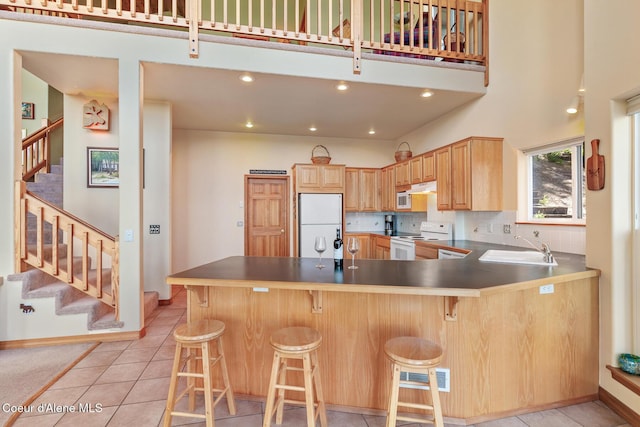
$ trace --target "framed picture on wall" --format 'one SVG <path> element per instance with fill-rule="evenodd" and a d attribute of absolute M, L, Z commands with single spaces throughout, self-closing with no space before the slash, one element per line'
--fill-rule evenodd
<path fill-rule="evenodd" d="M 34 119 L 34 113 L 35 107 L 33 103 L 26 102 L 22 102 L 22 119 Z"/>
<path fill-rule="evenodd" d="M 110 187 L 114 188 L 119 186 L 119 152 L 117 148 L 105 148 L 87 147 L 87 176 L 88 178 L 87 187 Z"/>

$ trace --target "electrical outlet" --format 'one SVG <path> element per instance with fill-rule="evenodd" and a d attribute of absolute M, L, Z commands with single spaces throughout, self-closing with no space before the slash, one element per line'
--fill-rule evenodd
<path fill-rule="evenodd" d="M 539 291 L 540 294 L 550 294 L 554 293 L 554 284 L 546 284 L 548 285 L 544 285 L 540 286 Z"/>
<path fill-rule="evenodd" d="M 149 234 L 160 234 L 160 225 L 149 225 Z"/>
<path fill-rule="evenodd" d="M 504 224 L 503 227 L 503 233 L 506 234 L 510 234 L 511 232 L 511 225 L 509 224 Z"/>

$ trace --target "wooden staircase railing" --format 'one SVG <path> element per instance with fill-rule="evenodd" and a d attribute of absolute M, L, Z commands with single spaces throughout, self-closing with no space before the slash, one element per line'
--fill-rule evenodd
<path fill-rule="evenodd" d="M 116 320 L 119 320 L 119 264 L 118 260 L 119 244 L 117 237 L 112 237 L 83 221 L 28 192 L 24 181 L 17 181 L 15 191 L 15 219 L 16 271 L 22 272 L 26 270 L 28 265 L 35 267 L 114 308 Z M 29 244 L 27 222 L 30 216 L 36 217 L 36 244 Z M 96 260 L 93 270 L 92 259 Z M 105 276 L 111 280 L 105 281 Z"/>
<path fill-rule="evenodd" d="M 24 139 L 22 143 L 22 180 L 27 181 L 34 177 L 36 173 L 42 170 L 49 172 L 50 166 L 50 133 L 54 130 L 62 126 L 64 120 L 61 118 L 46 126 Z"/>

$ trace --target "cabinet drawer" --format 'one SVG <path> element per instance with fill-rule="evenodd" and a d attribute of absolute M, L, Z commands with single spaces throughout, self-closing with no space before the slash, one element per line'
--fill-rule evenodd
<path fill-rule="evenodd" d="M 415 250 L 416 259 L 437 259 L 438 257 L 438 249 L 430 247 L 426 247 L 418 245 L 416 245 Z"/>

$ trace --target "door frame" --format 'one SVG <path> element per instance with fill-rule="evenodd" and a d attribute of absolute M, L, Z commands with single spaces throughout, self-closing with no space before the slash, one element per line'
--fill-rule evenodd
<path fill-rule="evenodd" d="M 291 202 L 290 198 L 291 190 L 290 175 L 270 174 L 246 174 L 244 181 L 244 253 L 246 257 L 249 241 L 249 223 L 250 219 L 248 213 L 249 199 L 248 188 L 250 180 L 259 180 L 263 179 L 276 180 L 281 180 L 285 185 L 284 203 L 285 213 L 285 231 L 284 231 L 286 246 L 285 256 L 291 256 Z"/>

